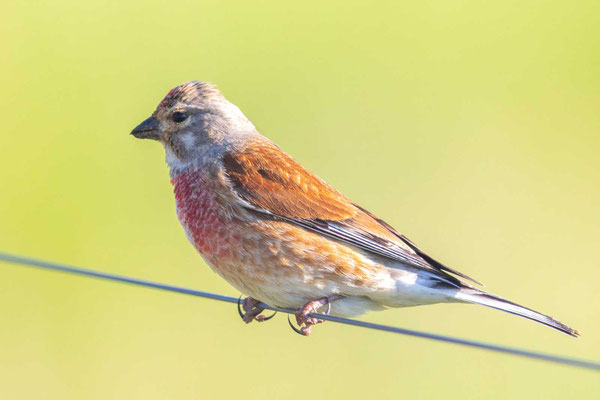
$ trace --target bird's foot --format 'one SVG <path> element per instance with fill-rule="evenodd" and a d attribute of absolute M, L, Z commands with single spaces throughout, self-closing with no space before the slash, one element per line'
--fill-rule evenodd
<path fill-rule="evenodd" d="M 317 312 L 321 307 L 327 306 L 326 315 L 329 315 L 331 308 L 331 303 L 336 300 L 341 299 L 342 295 L 333 295 L 311 301 L 307 303 L 295 312 L 296 321 L 299 327 L 299 328 L 294 327 L 288 317 L 288 322 L 294 331 L 304 336 L 310 336 L 312 326 L 324 322 L 324 320 L 315 317 L 311 317 L 309 314 Z"/>
<path fill-rule="evenodd" d="M 240 316 L 245 323 L 249 323 L 255 320 L 259 322 L 263 322 L 268 320 L 274 317 L 277 312 L 276 311 L 271 315 L 267 317 L 267 316 L 261 314 L 264 308 L 260 306 L 261 302 L 253 298 L 249 297 L 245 298 L 242 302 L 242 296 L 239 297 L 238 304 L 238 312 Z"/>

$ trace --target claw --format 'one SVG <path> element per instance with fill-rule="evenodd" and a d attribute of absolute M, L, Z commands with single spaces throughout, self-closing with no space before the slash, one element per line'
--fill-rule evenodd
<path fill-rule="evenodd" d="M 300 327 L 300 329 L 295 327 L 292 323 L 288 314 L 288 322 L 289 326 L 293 329 L 293 331 L 303 336 L 308 336 Z"/>
<path fill-rule="evenodd" d="M 254 320 L 261 322 L 267 321 L 273 318 L 277 314 L 277 310 L 271 316 L 265 317 L 264 315 L 260 314 L 263 310 L 263 308 L 258 306 L 259 302 L 254 299 L 249 297 L 242 301 L 242 296 L 240 296 L 237 303 L 237 307 L 238 313 L 244 322 L 248 323 Z"/>
<path fill-rule="evenodd" d="M 320 318 L 309 316 L 313 313 L 317 313 L 320 308 L 326 305 L 327 309 L 325 315 L 329 315 L 331 311 L 331 303 L 342 298 L 342 295 L 335 294 L 308 302 L 303 306 L 295 311 L 297 325 L 301 328 L 295 328 L 292 324 L 288 315 L 288 322 L 294 331 L 304 336 L 310 336 L 312 326 L 326 321 Z"/>
<path fill-rule="evenodd" d="M 259 321 L 261 322 L 267 321 L 273 318 L 277 313 L 277 311 L 274 311 L 273 314 L 267 317 L 261 318 L 263 319 Z"/>
<path fill-rule="evenodd" d="M 243 321 L 244 319 L 244 314 L 242 310 L 241 305 L 242 296 L 240 296 L 238 300 L 237 305 L 238 313 L 242 319 Z"/>

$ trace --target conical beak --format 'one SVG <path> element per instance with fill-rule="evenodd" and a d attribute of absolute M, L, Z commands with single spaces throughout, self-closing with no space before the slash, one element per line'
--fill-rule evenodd
<path fill-rule="evenodd" d="M 153 116 L 151 116 L 138 125 L 138 126 L 131 131 L 131 134 L 137 138 L 144 139 L 160 140 L 160 134 L 159 123 L 157 119 Z"/>

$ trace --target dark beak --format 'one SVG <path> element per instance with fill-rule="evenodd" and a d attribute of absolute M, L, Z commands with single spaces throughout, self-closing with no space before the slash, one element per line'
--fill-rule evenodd
<path fill-rule="evenodd" d="M 131 134 L 137 138 L 143 139 L 147 139 L 158 140 L 160 137 L 159 123 L 157 119 L 153 116 L 151 116 L 138 125 L 138 126 L 131 131 Z"/>

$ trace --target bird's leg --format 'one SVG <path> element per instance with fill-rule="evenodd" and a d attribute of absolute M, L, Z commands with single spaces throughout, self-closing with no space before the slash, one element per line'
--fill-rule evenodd
<path fill-rule="evenodd" d="M 259 306 L 261 302 L 251 297 L 248 297 L 241 301 L 242 297 L 241 295 L 238 301 L 238 312 L 240 316 L 245 323 L 249 323 L 255 320 L 259 322 L 266 321 L 274 317 L 277 312 L 267 317 L 260 313 L 265 309 Z"/>
<path fill-rule="evenodd" d="M 325 314 L 328 315 L 331 309 L 331 304 L 333 301 L 341 299 L 344 296 L 338 295 L 333 295 L 310 301 L 296 311 L 295 314 L 297 323 L 300 327 L 299 329 L 294 327 L 290 321 L 290 326 L 298 333 L 304 336 L 310 336 L 312 326 L 323 322 L 325 320 L 309 316 L 309 314 L 317 312 L 323 306 L 327 305 L 327 310 Z"/>

